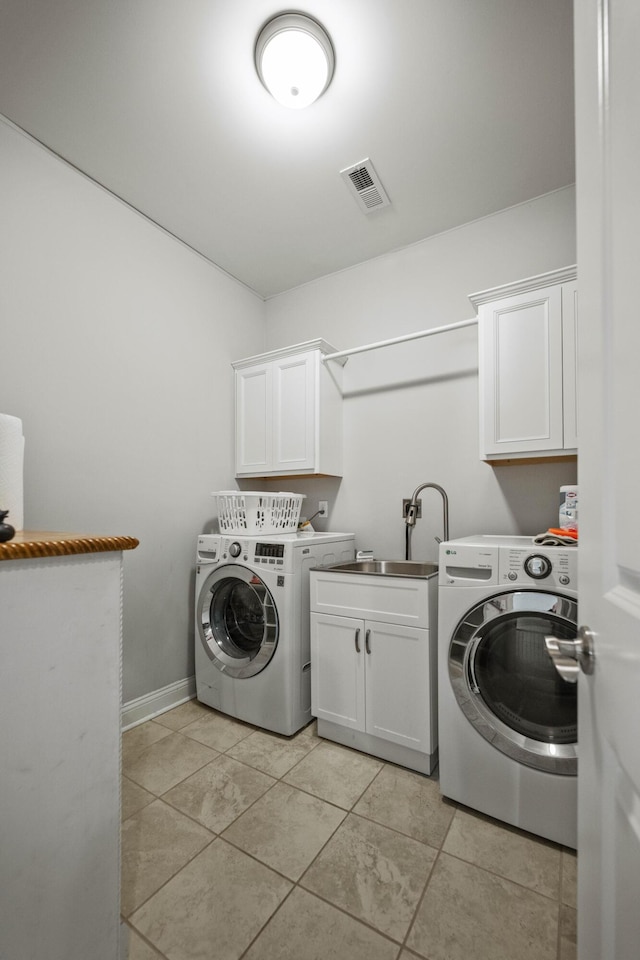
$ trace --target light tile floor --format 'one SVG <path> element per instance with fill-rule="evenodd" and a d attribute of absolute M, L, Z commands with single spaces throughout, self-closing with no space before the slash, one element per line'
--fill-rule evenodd
<path fill-rule="evenodd" d="M 122 913 L 129 931 L 129 960 L 568 960 L 576 960 L 576 858 L 574 853 L 441 799 L 437 781 L 318 738 L 314 723 L 290 738 L 267 733 L 191 701 L 123 734 Z"/>

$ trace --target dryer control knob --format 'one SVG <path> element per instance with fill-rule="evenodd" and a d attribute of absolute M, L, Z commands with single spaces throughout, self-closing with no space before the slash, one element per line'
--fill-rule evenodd
<path fill-rule="evenodd" d="M 241 551 L 241 544 L 237 542 L 233 542 L 229 548 L 229 552 L 232 557 L 236 558 L 240 555 Z"/>
<path fill-rule="evenodd" d="M 529 576 L 535 579 L 544 579 L 551 573 L 552 569 L 551 561 L 545 556 L 533 554 L 525 559 L 524 564 L 524 570 Z"/>

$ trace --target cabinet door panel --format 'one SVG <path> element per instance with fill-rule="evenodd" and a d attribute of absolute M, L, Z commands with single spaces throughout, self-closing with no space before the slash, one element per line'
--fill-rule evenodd
<path fill-rule="evenodd" d="M 272 373 L 269 365 L 263 365 L 236 371 L 236 473 L 266 470 L 271 469 L 272 424 L 271 420 L 272 414 L 271 394 L 272 390 Z"/>
<path fill-rule="evenodd" d="M 431 752 L 431 727 L 429 631 L 421 628 L 413 628 L 367 621 L 365 627 L 369 633 L 367 648 L 371 652 L 365 654 L 366 694 L 367 715 L 366 720 L 366 733 L 427 753 Z"/>
<path fill-rule="evenodd" d="M 304 354 L 277 362 L 274 366 L 274 468 L 284 470 L 309 470 L 315 467 L 315 354 Z"/>
<path fill-rule="evenodd" d="M 480 319 L 483 356 L 484 404 L 484 453 L 489 455 L 503 453 L 563 449 L 562 398 L 562 362 L 561 289 L 557 286 L 514 296 L 485 306 Z"/>
<path fill-rule="evenodd" d="M 311 614 L 311 657 L 312 715 L 356 730 L 364 731 L 364 622 L 357 619 Z M 357 636 L 360 653 L 355 649 Z"/>

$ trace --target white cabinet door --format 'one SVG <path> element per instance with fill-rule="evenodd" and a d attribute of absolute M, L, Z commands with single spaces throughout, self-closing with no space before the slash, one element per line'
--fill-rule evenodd
<path fill-rule="evenodd" d="M 354 730 L 365 731 L 364 658 L 364 622 L 357 619 L 316 614 L 311 614 L 311 658 L 312 714 L 317 718 L 329 721 Z"/>
<path fill-rule="evenodd" d="M 562 363 L 562 296 L 560 285 L 518 295 L 483 305 L 479 316 L 482 357 L 481 416 L 481 431 L 482 455 L 488 458 L 498 454 L 528 453 L 563 450 Z"/>
<path fill-rule="evenodd" d="M 366 731 L 375 736 L 426 753 L 431 753 L 431 686 L 428 630 L 367 621 L 365 625 L 365 671 Z"/>
<path fill-rule="evenodd" d="M 272 370 L 270 364 L 261 364 L 236 370 L 236 474 L 267 472 L 272 469 Z"/>
<path fill-rule="evenodd" d="M 288 357 L 273 363 L 272 373 L 273 391 L 272 395 L 273 413 L 273 453 L 271 469 L 278 471 L 304 471 L 313 470 L 316 464 L 317 451 L 316 369 L 318 357 L 317 352 Z"/>

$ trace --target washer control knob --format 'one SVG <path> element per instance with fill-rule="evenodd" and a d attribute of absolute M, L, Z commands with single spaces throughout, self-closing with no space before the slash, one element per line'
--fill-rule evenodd
<path fill-rule="evenodd" d="M 533 554 L 525 559 L 524 564 L 524 569 L 527 575 L 535 579 L 544 579 L 551 573 L 552 565 L 549 559 L 545 556 Z"/>
<path fill-rule="evenodd" d="M 516 571 L 510 571 L 507 575 L 507 576 L 510 581 L 514 581 L 517 580 L 517 576 L 518 576 Z"/>
<path fill-rule="evenodd" d="M 241 544 L 237 542 L 233 542 L 229 548 L 229 552 L 232 558 L 236 558 L 240 555 L 241 551 Z"/>
<path fill-rule="evenodd" d="M 570 582 L 570 577 L 566 574 L 562 574 L 558 577 L 559 581 L 562 585 L 568 585 Z"/>

